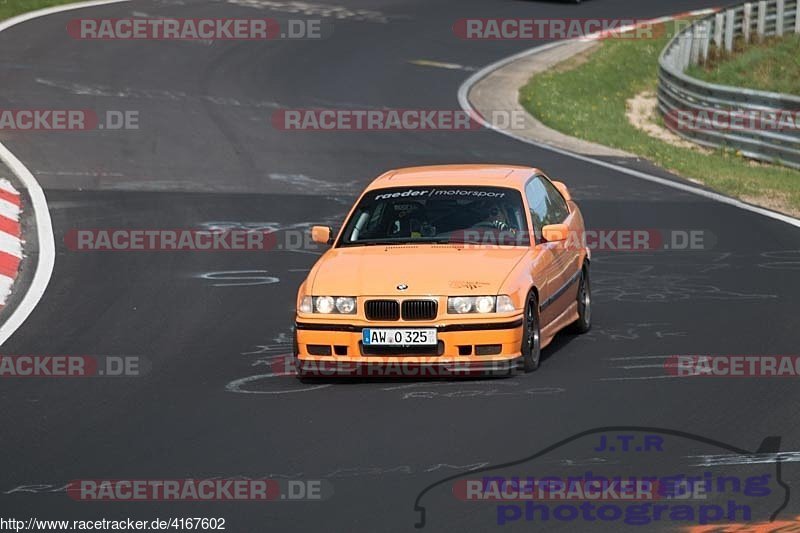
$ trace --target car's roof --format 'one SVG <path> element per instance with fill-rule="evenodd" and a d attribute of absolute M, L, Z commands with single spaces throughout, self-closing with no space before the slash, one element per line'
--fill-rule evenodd
<path fill-rule="evenodd" d="M 378 177 L 369 185 L 367 189 L 376 189 L 393 187 L 414 186 L 452 185 L 457 186 L 503 186 L 521 189 L 532 174 L 541 171 L 532 167 L 508 165 L 478 164 L 461 164 L 459 165 L 442 165 L 413 167 L 391 170 Z"/>

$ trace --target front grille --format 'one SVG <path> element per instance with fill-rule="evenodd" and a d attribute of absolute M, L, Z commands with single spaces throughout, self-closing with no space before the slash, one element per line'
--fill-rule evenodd
<path fill-rule="evenodd" d="M 431 320 L 436 319 L 438 303 L 434 300 L 405 300 L 402 304 L 402 316 L 404 320 L 413 321 Z"/>
<path fill-rule="evenodd" d="M 398 302 L 394 300 L 369 300 L 365 302 L 365 312 L 367 320 L 376 321 L 394 321 L 399 320 L 400 314 L 400 306 Z"/>

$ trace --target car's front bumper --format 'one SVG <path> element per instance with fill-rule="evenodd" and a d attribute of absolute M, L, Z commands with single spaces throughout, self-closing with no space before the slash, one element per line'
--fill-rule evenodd
<path fill-rule="evenodd" d="M 523 323 L 521 315 L 493 321 L 437 324 L 425 323 L 374 323 L 352 324 L 314 322 L 298 320 L 296 324 L 297 356 L 297 372 L 302 375 L 338 375 L 409 376 L 413 377 L 507 373 L 514 370 L 521 356 L 521 346 Z M 438 346 L 415 348 L 408 347 L 376 348 L 365 347 L 362 342 L 362 329 L 367 328 L 435 328 L 437 332 Z"/>

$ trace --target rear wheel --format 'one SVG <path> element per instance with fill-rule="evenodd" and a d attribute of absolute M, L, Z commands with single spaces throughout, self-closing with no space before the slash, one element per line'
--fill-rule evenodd
<path fill-rule="evenodd" d="M 523 368 L 526 373 L 535 371 L 539 366 L 541 353 L 539 311 L 538 300 L 535 293 L 531 293 L 527 300 L 523 328 L 523 334 L 521 350 L 523 362 Z"/>
<path fill-rule="evenodd" d="M 576 333 L 584 333 L 589 331 L 591 327 L 591 320 L 592 316 L 591 305 L 591 287 L 589 269 L 588 264 L 584 264 L 581 271 L 577 296 L 578 319 L 573 323 L 572 328 Z"/>

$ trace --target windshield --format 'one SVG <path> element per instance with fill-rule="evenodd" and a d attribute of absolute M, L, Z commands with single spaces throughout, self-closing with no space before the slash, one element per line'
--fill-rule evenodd
<path fill-rule="evenodd" d="M 435 186 L 431 187 L 405 187 L 373 190 L 364 196 L 346 224 L 340 242 L 340 246 L 422 243 L 490 244 L 517 246 L 529 245 L 521 193 L 515 189 L 494 187 L 467 187 Z"/>

